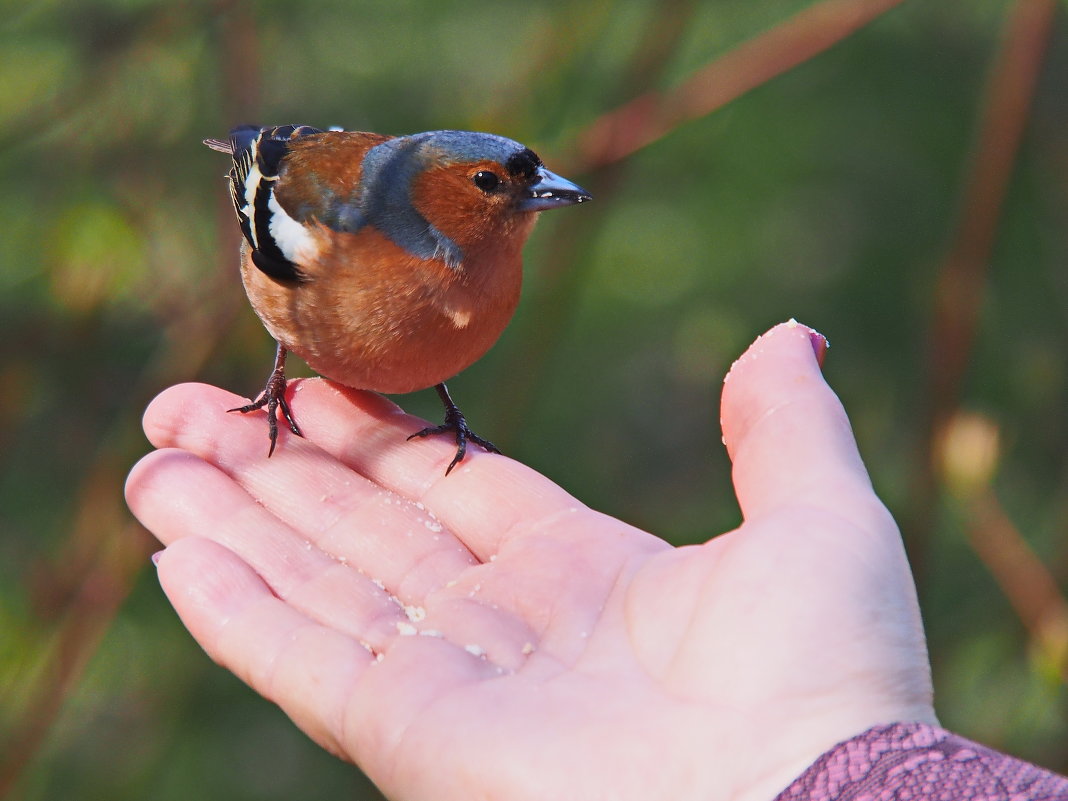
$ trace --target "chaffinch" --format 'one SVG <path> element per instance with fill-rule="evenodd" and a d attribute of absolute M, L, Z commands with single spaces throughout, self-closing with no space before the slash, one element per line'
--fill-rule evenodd
<path fill-rule="evenodd" d="M 498 338 L 517 306 L 521 282 L 521 250 L 539 211 L 586 202 L 592 197 L 575 184 L 547 170 L 534 152 L 511 139 L 485 133 L 445 130 L 400 137 L 290 125 L 279 127 L 242 126 L 231 130 L 228 142 L 208 139 L 205 144 L 234 158 L 229 175 L 231 195 L 243 235 L 241 275 L 250 303 L 278 345 L 274 367 L 262 393 L 252 403 L 232 410 L 245 413 L 267 407 L 271 455 L 277 442 L 279 410 L 293 434 L 302 435 L 285 398 L 285 363 L 288 350 L 300 355 L 316 372 L 348 387 L 403 394 L 434 386 L 445 407 L 445 423 L 413 433 L 409 438 L 452 432 L 458 449 L 445 474 L 464 458 L 469 440 L 490 452 L 500 452 L 492 443 L 474 434 L 443 383 L 480 358 Z"/>

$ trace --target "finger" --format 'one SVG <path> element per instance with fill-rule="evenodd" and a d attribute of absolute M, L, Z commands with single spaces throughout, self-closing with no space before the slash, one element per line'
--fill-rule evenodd
<path fill-rule="evenodd" d="M 407 442 L 407 436 L 427 425 L 424 420 L 398 413 L 395 406 L 385 406 L 381 399 L 325 381 L 304 381 L 300 398 L 306 436 L 333 456 L 374 482 L 412 500 L 423 504 L 483 562 L 499 551 L 503 541 L 537 530 L 538 521 L 585 507 L 557 485 L 535 471 L 511 459 L 470 446 L 464 460 L 447 477 L 444 470 L 455 453 L 455 444 L 445 435 Z"/>
<path fill-rule="evenodd" d="M 308 441 L 292 437 L 267 458 L 263 418 L 259 415 L 236 415 L 224 411 L 232 406 L 235 397 L 214 387 L 190 384 L 171 388 L 153 401 L 145 415 L 145 430 L 156 447 L 182 448 L 212 463 L 241 486 L 265 510 L 325 552 L 361 569 L 407 603 L 418 602 L 428 593 L 454 580 L 458 574 L 478 560 L 423 505 L 381 488 Z M 297 382 L 291 403 L 294 414 L 304 420 L 303 384 Z M 386 401 L 362 392 L 359 399 L 382 408 Z"/>
<path fill-rule="evenodd" d="M 294 494 L 310 507 L 304 513 L 296 506 L 281 522 L 305 539 L 318 544 L 374 578 L 401 601 L 406 618 L 381 620 L 375 636 L 362 635 L 375 646 L 392 633 L 439 633 L 461 647 L 469 646 L 498 664 L 514 667 L 539 640 L 547 615 L 568 597 L 596 595 L 616 571 L 618 552 L 665 546 L 661 541 L 577 506 L 517 524 L 497 563 L 473 567 L 466 560 L 449 572 L 439 568 L 433 582 L 413 583 L 435 566 L 433 555 L 412 546 L 411 526 L 383 525 L 382 515 L 394 514 L 400 506 L 418 506 L 418 502 L 407 502 L 343 468 L 339 479 L 313 471 L 307 477 L 301 476 L 301 464 L 333 459 L 312 444 L 295 439 L 268 461 L 261 455 L 263 427 L 229 437 L 226 428 L 234 416 L 217 411 L 232 406 L 232 397 L 212 388 L 193 385 L 173 388 L 155 401 L 146 416 L 146 426 L 157 445 L 173 442 L 202 450 L 226 470 L 246 489 L 253 485 L 252 500 L 261 513 L 271 518 L 291 501 L 280 501 L 272 495 Z M 308 524 L 332 504 L 335 491 L 340 504 L 353 497 L 353 519 L 364 516 L 361 524 L 337 517 L 323 530 Z M 175 481 L 164 476 L 156 481 L 161 499 L 194 507 L 205 505 L 216 493 L 211 487 L 199 487 L 186 501 L 167 496 Z M 197 532 L 211 531 L 212 511 L 208 506 L 201 521 L 174 519 L 170 525 Z M 439 536 L 446 555 L 456 556 L 456 545 L 446 548 L 446 530 L 431 534 L 432 543 Z M 589 624 L 575 615 L 575 631 L 589 631 Z M 255 440 L 244 446 L 227 441 L 244 436 Z M 215 425 L 221 427 L 215 435 L 205 435 L 201 429 Z M 275 469 L 282 473 L 265 484 L 261 473 L 270 477 Z M 579 571 L 577 562 L 588 559 L 590 568 Z M 253 454 L 241 455 L 241 447 L 257 449 Z M 567 581 L 571 574 L 581 575 L 581 581 Z M 474 609 L 478 604 L 487 608 L 484 614 Z M 354 392 L 358 399 L 373 396 Z M 399 627 L 390 632 L 386 622 Z M 555 625 L 566 634 L 569 627 Z M 306 390 L 295 394 L 304 399 Z"/>
<path fill-rule="evenodd" d="M 376 659 L 372 653 L 352 638 L 318 624 L 275 596 L 254 570 L 226 548 L 203 538 L 189 537 L 177 541 L 159 556 L 158 569 L 162 587 L 191 634 L 210 656 L 266 698 L 278 704 L 311 738 L 338 755 L 344 751 L 337 728 L 338 710 L 344 707 L 354 685 Z"/>
<path fill-rule="evenodd" d="M 127 502 L 137 518 L 167 546 L 187 537 L 207 537 L 237 555 L 265 581 L 273 593 L 309 617 L 371 645 L 378 651 L 397 634 L 397 624 L 407 619 L 403 606 L 370 577 L 321 551 L 255 501 L 225 473 L 186 451 L 160 450 L 146 456 L 131 472 L 126 485 Z"/>
<path fill-rule="evenodd" d="M 412 502 L 408 509 L 417 543 L 426 543 L 417 519 L 430 509 L 441 525 L 484 562 L 498 551 L 502 541 L 522 531 L 536 530 L 536 525 L 521 526 L 583 506 L 556 485 L 520 463 L 492 454 L 474 454 L 446 477 L 443 471 L 449 460 L 442 456 L 440 437 L 427 441 L 406 441 L 407 436 L 425 423 L 400 411 L 395 405 L 375 394 L 349 390 L 321 379 L 293 382 L 290 404 L 309 441 L 289 438 L 269 460 L 264 457 L 265 439 L 262 416 L 224 414 L 236 400 L 231 394 L 203 385 L 182 385 L 166 391 L 150 404 L 145 416 L 145 431 L 156 446 L 183 447 L 219 465 L 288 520 L 294 518 L 276 504 L 289 498 L 303 499 L 292 468 L 311 459 L 315 468 L 321 467 L 321 452 L 305 447 L 312 441 L 339 462 L 323 472 L 316 468 L 305 475 L 315 487 L 330 484 L 330 491 L 318 489 L 313 496 L 330 502 L 348 496 L 357 504 L 384 488 Z M 301 526 L 323 527 L 307 517 L 306 503 L 298 510 Z M 369 511 L 379 510 L 393 497 L 381 496 Z M 418 563 L 433 572 L 434 560 L 423 556 Z M 262 483 L 268 477 L 259 492 L 248 483 L 253 476 Z M 443 550 L 453 543 L 430 537 Z M 346 467 L 368 480 L 355 480 Z M 413 576 L 411 583 L 419 588 L 424 582 Z M 331 513 L 330 503 L 321 512 L 326 517 Z M 384 581 L 388 570 L 376 568 Z"/>
<path fill-rule="evenodd" d="M 825 348 L 825 340 L 814 330 L 793 321 L 779 325 L 757 339 L 733 366 L 724 381 L 721 408 L 721 420 L 725 444 L 733 464 L 733 476 L 739 502 L 746 519 L 797 501 L 840 508 L 859 499 L 862 507 L 874 500 L 869 480 L 857 449 L 846 412 L 821 375 L 817 352 Z"/>
<path fill-rule="evenodd" d="M 417 717 L 453 691 L 479 680 L 500 676 L 501 668 L 442 639 L 429 637 L 397 637 L 385 652 L 377 657 L 357 641 L 314 622 L 272 594 L 269 587 L 239 557 L 217 543 L 197 537 L 186 537 L 169 546 L 158 558 L 158 571 L 162 587 L 190 633 L 210 656 L 288 714 L 314 740 L 333 753 L 368 764 L 370 759 L 382 764 Z"/>

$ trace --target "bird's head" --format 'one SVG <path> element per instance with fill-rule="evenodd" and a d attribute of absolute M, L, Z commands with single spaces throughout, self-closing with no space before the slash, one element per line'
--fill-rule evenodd
<path fill-rule="evenodd" d="M 415 229 L 423 219 L 423 230 L 393 231 L 394 239 L 425 236 L 425 222 L 460 252 L 485 245 L 487 241 L 505 238 L 516 248 L 521 247 L 532 226 L 537 212 L 590 201 L 591 197 L 584 189 L 548 170 L 534 152 L 518 142 L 497 135 L 465 131 L 442 130 L 391 139 L 370 149 L 363 163 L 364 210 L 394 229 L 406 221 Z"/>

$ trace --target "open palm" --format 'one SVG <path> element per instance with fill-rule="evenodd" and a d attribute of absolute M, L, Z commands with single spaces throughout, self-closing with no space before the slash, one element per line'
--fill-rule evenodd
<path fill-rule="evenodd" d="M 723 427 L 745 523 L 699 546 L 677 547 L 582 505 L 546 478 L 505 457 L 476 452 L 445 477 L 454 448 L 446 440 L 405 442 L 422 424 L 382 398 L 313 379 L 292 384 L 289 397 L 308 440 L 289 436 L 267 460 L 263 418 L 227 414 L 235 396 L 202 384 L 174 387 L 156 399 L 145 416 L 145 429 L 157 449 L 133 470 L 126 491 L 131 508 L 167 547 L 157 562 L 163 587 L 189 630 L 211 656 L 281 707 L 319 744 L 357 763 L 391 797 L 402 799 L 770 799 L 826 748 L 877 723 L 934 719 L 926 653 L 912 583 L 895 525 L 871 489 L 843 410 L 819 372 L 808 328 L 784 323 L 757 341 L 733 369 L 723 393 Z"/>

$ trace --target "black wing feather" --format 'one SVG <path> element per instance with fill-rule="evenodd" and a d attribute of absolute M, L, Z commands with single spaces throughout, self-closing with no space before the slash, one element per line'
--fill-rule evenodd
<path fill-rule="evenodd" d="M 275 279 L 300 282 L 304 277 L 298 267 L 283 254 L 270 232 L 271 212 L 269 203 L 282 161 L 289 150 L 289 143 L 294 139 L 323 132 L 310 126 L 296 125 L 269 127 L 243 125 L 230 130 L 229 142 L 233 158 L 233 167 L 230 172 L 231 196 L 243 235 L 251 250 L 252 261 L 261 271 Z M 254 176 L 255 186 L 249 187 L 250 176 Z M 247 200 L 251 189 L 252 203 Z"/>

